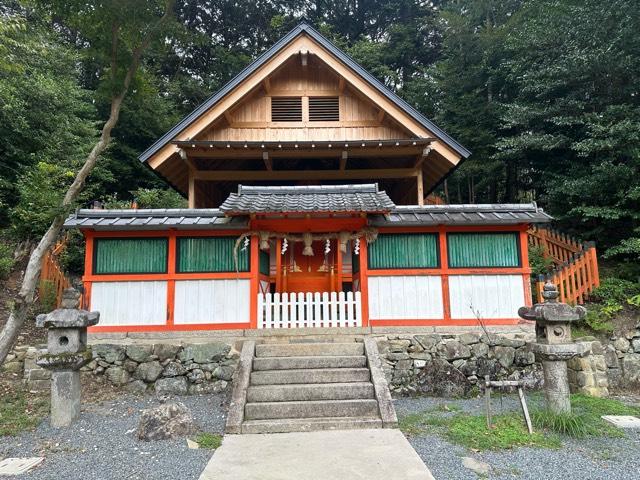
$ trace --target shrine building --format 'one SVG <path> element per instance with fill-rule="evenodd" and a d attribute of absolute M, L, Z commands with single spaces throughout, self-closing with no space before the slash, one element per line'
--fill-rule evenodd
<path fill-rule="evenodd" d="M 425 200 L 471 153 L 376 79 L 307 23 L 300 24 L 141 154 L 140 160 L 188 199 L 188 209 L 80 209 L 66 220 L 66 228 L 80 229 L 86 240 L 84 307 L 100 311 L 100 322 L 92 332 L 123 332 L 258 329 L 509 325 L 519 323 L 518 307 L 531 304 L 530 270 L 527 252 L 527 230 L 531 224 L 548 222 L 551 218 L 534 204 L 456 205 L 426 204 Z"/>

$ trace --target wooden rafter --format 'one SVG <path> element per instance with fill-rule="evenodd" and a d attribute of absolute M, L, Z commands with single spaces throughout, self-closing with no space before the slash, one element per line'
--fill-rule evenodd
<path fill-rule="evenodd" d="M 270 171 L 273 170 L 273 167 L 271 159 L 269 157 L 269 152 L 263 152 L 262 156 L 266 169 Z"/>
<path fill-rule="evenodd" d="M 339 170 L 340 169 L 342 171 L 346 170 L 346 166 L 348 157 L 348 153 L 345 149 L 341 154 Z"/>

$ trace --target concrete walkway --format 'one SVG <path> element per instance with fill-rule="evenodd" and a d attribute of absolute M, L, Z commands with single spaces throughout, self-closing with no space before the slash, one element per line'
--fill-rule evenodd
<path fill-rule="evenodd" d="M 392 479 L 415 480 L 434 480 L 432 475 L 401 432 L 396 429 L 365 429 L 359 430 L 326 431 L 270 434 L 226 435 L 202 474 L 199 480 L 345 480 L 388 480 Z"/>

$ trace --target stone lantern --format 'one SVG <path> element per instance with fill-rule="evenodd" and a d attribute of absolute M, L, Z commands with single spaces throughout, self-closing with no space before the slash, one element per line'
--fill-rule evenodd
<path fill-rule="evenodd" d="M 78 309 L 80 293 L 72 288 L 64 289 L 61 307 L 47 314 L 38 315 L 36 319 L 36 326 L 48 329 L 47 352 L 40 355 L 36 361 L 37 365 L 52 371 L 51 386 L 51 425 L 55 427 L 62 427 L 70 425 L 80 414 L 80 368 L 91 361 L 92 357 L 91 351 L 87 346 L 87 327 L 98 324 L 99 318 L 99 313 Z"/>
<path fill-rule="evenodd" d="M 532 350 L 541 361 L 543 367 L 545 396 L 548 410 L 557 413 L 567 413 L 571 412 L 569 385 L 567 371 L 567 361 L 576 356 L 584 354 L 588 347 L 583 344 L 573 343 L 571 336 L 571 324 L 584 318 L 587 310 L 581 306 L 572 307 L 568 304 L 557 302 L 559 292 L 554 284 L 547 282 L 544 286 L 542 294 L 545 302 L 536 304 L 532 307 L 521 307 L 517 313 L 523 318 L 536 321 L 536 342 L 532 346 Z"/>

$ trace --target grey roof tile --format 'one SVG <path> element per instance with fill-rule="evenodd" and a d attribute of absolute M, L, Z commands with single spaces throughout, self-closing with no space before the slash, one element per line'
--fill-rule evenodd
<path fill-rule="evenodd" d="M 389 212 L 396 206 L 389 198 L 384 191 L 379 191 L 377 184 L 365 184 L 363 185 L 338 185 L 270 187 L 239 186 L 238 193 L 232 193 L 221 206 L 220 210 L 228 214 L 235 215 L 254 213 L 286 213 L 313 212 Z"/>
<path fill-rule="evenodd" d="M 400 226 L 412 226 L 423 225 L 427 226 L 442 225 L 511 225 L 527 223 L 544 223 L 549 222 L 553 219 L 534 203 L 528 204 L 473 204 L 451 205 L 398 206 L 387 215 L 374 215 L 369 217 L 369 225 L 377 227 Z"/>
<path fill-rule="evenodd" d="M 66 229 L 77 228 L 89 228 L 97 230 L 115 230 L 119 231 L 132 230 L 161 230 L 171 228 L 184 229 L 191 228 L 195 229 L 200 228 L 214 229 L 225 228 L 233 228 L 244 229 L 248 228 L 247 218 L 228 218 L 218 209 L 150 209 L 128 210 L 103 210 L 81 209 L 67 218 L 64 225 Z"/>

